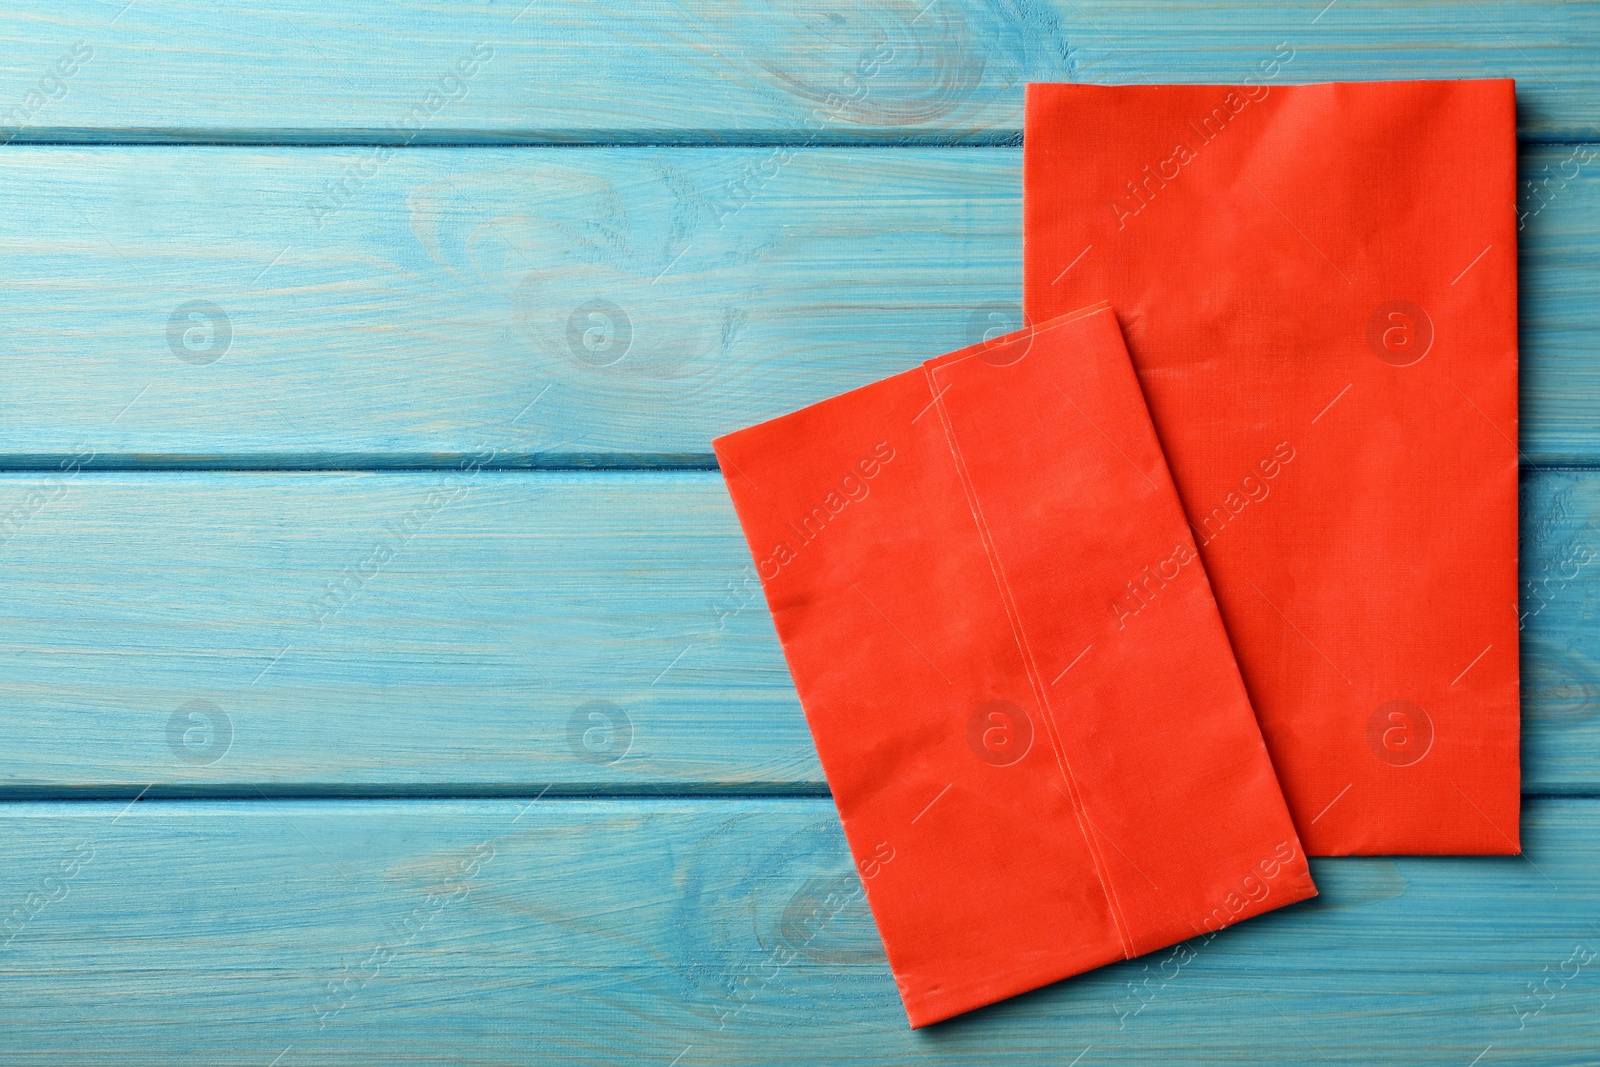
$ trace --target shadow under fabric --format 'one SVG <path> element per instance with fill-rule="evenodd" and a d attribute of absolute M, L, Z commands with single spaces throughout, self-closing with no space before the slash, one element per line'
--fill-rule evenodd
<path fill-rule="evenodd" d="M 1494 80 L 1270 86 L 1028 86 L 1024 124 L 1025 311 L 1040 320 L 1096 298 L 1112 302 L 1298 830 L 1311 854 L 1515 853 L 1519 850 L 1517 260 L 1514 83 Z M 1136 593 L 1122 604 L 1130 627 L 1158 603 Z"/>
<path fill-rule="evenodd" d="M 1105 304 L 958 353 L 713 442 L 912 1027 L 921 1026 L 1107 963 L 1149 952 L 1316 893 L 1113 315 Z M 1129 620 L 1112 609 L 1131 583 L 1161 584 L 1149 609 Z"/>

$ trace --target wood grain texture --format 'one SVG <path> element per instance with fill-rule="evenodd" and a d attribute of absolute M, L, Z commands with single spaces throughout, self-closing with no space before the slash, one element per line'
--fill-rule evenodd
<path fill-rule="evenodd" d="M 323 1067 L 346 1064 L 791 1064 L 1066 1064 L 1089 1047 L 1082 1064 L 1419 1064 L 1464 1067 L 1489 1046 L 1496 1064 L 1590 1063 L 1599 1006 L 1600 801 L 1535 801 L 1524 818 L 1528 858 L 1314 860 L 1320 898 L 1147 957 L 1086 974 L 921 1032 L 910 1032 L 828 800 L 545 801 L 203 801 L 0 805 L 0 902 L 13 917 L 0 958 L 1 1045 L 7 1065 L 217 1065 Z"/>
<path fill-rule="evenodd" d="M 17 531 L 4 546 L 9 609 L 0 620 L 0 692 L 15 732 L 1 759 L 10 794 L 113 783 L 164 792 L 287 790 L 313 793 L 514 790 L 555 786 L 558 791 L 820 790 L 820 772 L 754 573 L 718 475 L 591 475 L 453 471 L 389 475 L 149 474 L 0 475 Z"/>
<path fill-rule="evenodd" d="M 1537 140 L 1595 139 L 1600 117 L 1600 40 L 1595 3 L 1517 3 L 1510 0 L 1342 0 L 1338 4 L 1221 5 L 1183 0 L 1127 3 L 1122 0 L 824 0 L 799 4 L 742 0 L 624 3 L 613 0 L 494 0 L 453 4 L 361 0 L 332 6 L 303 0 L 225 9 L 205 0 L 23 0 L 0 15 L 0 75 L 17 140 L 51 141 L 447 142 L 728 143 L 740 141 L 938 143 L 1014 140 L 1020 131 L 1022 85 L 1028 80 L 1240 82 L 1282 43 L 1294 50 L 1282 81 L 1515 76 L 1521 81 L 1523 135 Z M 47 81 L 57 62 L 79 44 L 91 54 L 61 83 Z M 459 82 L 446 81 L 478 47 L 490 55 Z"/>
<path fill-rule="evenodd" d="M 1600 477 L 1593 472 L 1547 471 L 1523 477 L 1521 507 L 1520 582 L 1522 619 L 1523 751 L 1525 792 L 1600 792 L 1596 756 L 1570 740 L 1600 726 L 1600 581 Z"/>
<path fill-rule="evenodd" d="M 966 342 L 1019 301 L 1021 91 L 1026 80 L 1237 82 L 1292 49 L 1274 81 L 1516 75 L 1522 157 L 1523 452 L 1529 467 L 1600 464 L 1599 184 L 1580 142 L 1600 142 L 1600 3 L 1421 0 L 1252 5 L 1176 0 L 820 0 L 814 3 L 576 0 L 269 0 L 21 0 L 0 10 L 0 354 L 0 471 L 0 496 L 0 1060 L 8 1065 L 737 1064 L 1530 1064 L 1595 1062 L 1600 876 L 1600 471 L 1529 469 L 1523 491 L 1524 780 L 1526 803 L 1523 859 L 1344 859 L 1313 863 L 1323 897 L 1170 953 L 1104 969 L 916 1035 L 908 1031 L 731 509 L 714 472 L 482 471 L 487 468 L 710 467 L 709 437 L 894 372 Z M 407 474 L 199 473 L 196 468 L 330 470 L 441 467 Z"/>
<path fill-rule="evenodd" d="M 0 467 L 46 466 L 89 451 L 99 467 L 358 468 L 448 464 L 481 455 L 493 466 L 711 465 L 710 438 L 879 378 L 980 338 L 994 315 L 1015 317 L 1020 288 L 1020 158 L 1017 149 L 408 149 L 378 163 L 367 149 L 11 147 L 0 153 L 0 176 L 14 209 L 0 219 L 0 249 L 10 274 L 0 298 L 8 387 L 0 395 Z M 1576 162 L 1573 147 L 1543 146 L 1524 153 L 1522 450 L 1534 464 L 1600 461 L 1600 305 L 1600 164 Z M 326 183 L 345 182 L 332 213 Z"/>
<path fill-rule="evenodd" d="M 374 474 L 86 473 L 0 476 L 0 556 L 6 567 L 7 610 L 0 617 L 0 697 L 7 743 L 0 755 L 0 795 L 258 794 L 488 793 L 505 792 L 820 792 L 826 788 L 751 563 L 719 476 L 712 473 L 419 472 Z M 1524 783 L 1528 793 L 1600 793 L 1600 644 L 1593 618 L 1600 595 L 1600 560 L 1580 564 L 1586 548 L 1600 553 L 1600 473 L 1530 473 L 1524 489 Z"/>

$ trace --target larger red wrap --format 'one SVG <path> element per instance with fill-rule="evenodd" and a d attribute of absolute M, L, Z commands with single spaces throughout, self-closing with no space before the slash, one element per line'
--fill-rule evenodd
<path fill-rule="evenodd" d="M 1514 83 L 1502 80 L 1284 86 L 1028 86 L 1025 136 L 1025 308 L 1037 320 L 1102 297 L 1112 301 L 1299 831 L 1311 853 L 1509 853 L 1518 851 L 1517 383 Z M 1160 602 L 1124 601 L 1130 627 Z"/>
<path fill-rule="evenodd" d="M 920 1026 L 1114 960 L 1152 951 L 1315 892 L 1113 315 L 1104 305 L 945 358 L 714 442 L 912 1026 Z M 1129 595 L 1144 598 L 1136 614 L 1117 610 Z"/>

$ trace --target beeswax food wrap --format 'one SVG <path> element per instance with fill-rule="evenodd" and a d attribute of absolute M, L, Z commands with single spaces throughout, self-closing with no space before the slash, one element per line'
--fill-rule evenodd
<path fill-rule="evenodd" d="M 1103 297 L 1115 305 L 1157 431 L 1298 829 L 1311 854 L 1516 853 L 1519 844 L 1515 102 L 1510 80 L 1268 86 L 1028 86 L 1024 139 L 1025 310 L 1037 320 Z M 1165 590 L 1136 590 L 1118 606 L 1130 628 L 1158 605 Z"/>
<path fill-rule="evenodd" d="M 1111 310 L 1103 305 L 935 359 L 920 367 L 717 440 L 714 444 L 912 1026 L 921 1026 L 1112 961 L 1153 951 L 1316 892 Z M 1135 587 L 1152 599 L 1135 617 L 1120 617 L 1110 607 Z"/>

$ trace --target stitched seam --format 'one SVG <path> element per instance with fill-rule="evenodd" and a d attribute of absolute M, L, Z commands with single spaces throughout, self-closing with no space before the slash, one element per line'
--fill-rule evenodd
<path fill-rule="evenodd" d="M 1001 594 L 1003 604 L 1028 677 L 1042 712 L 1043 724 L 1067 787 L 1080 833 L 1089 851 L 1096 875 L 1112 916 L 1126 959 L 1134 956 L 1131 936 L 1104 860 L 1086 824 L 1083 801 L 1067 760 L 1064 746 L 1056 730 L 1051 707 L 1031 651 L 1028 646 L 1010 590 L 991 540 L 989 531 L 946 410 L 934 368 L 924 364 L 924 368 L 952 458 L 956 466 L 969 507 L 979 531 L 980 540 Z"/>

